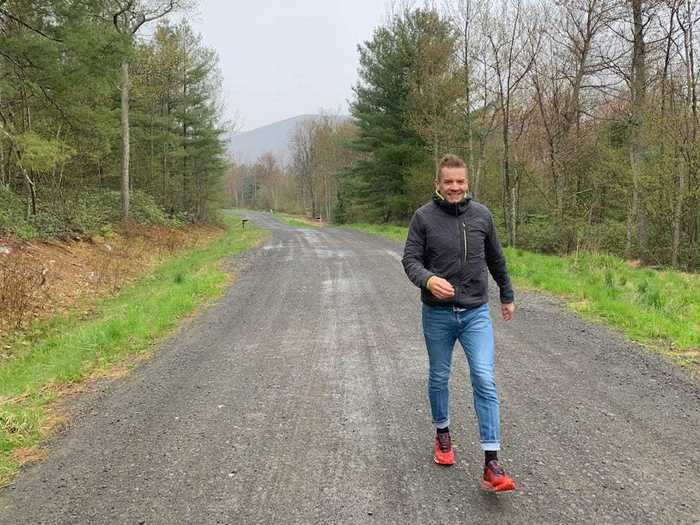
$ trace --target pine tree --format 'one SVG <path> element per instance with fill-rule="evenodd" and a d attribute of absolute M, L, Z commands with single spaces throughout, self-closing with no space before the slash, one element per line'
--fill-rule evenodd
<path fill-rule="evenodd" d="M 355 99 L 350 107 L 360 129 L 359 136 L 351 142 L 351 147 L 368 155 L 366 159 L 356 161 L 344 175 L 341 191 L 344 211 L 349 217 L 386 222 L 409 217 L 412 211 L 407 185 L 411 173 L 419 167 L 430 170 L 431 160 L 424 141 L 415 130 L 411 122 L 411 72 L 417 69 L 423 35 L 434 29 L 435 12 L 418 9 L 395 16 L 387 26 L 378 28 L 370 41 L 359 47 L 360 58 L 359 83 L 354 87 Z"/>

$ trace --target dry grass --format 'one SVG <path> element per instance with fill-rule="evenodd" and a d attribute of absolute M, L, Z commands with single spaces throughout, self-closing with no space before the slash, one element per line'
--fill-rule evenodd
<path fill-rule="evenodd" d="M 160 226 L 148 227 L 128 223 L 106 237 L 96 236 L 89 240 L 66 243 L 50 241 L 20 242 L 0 239 L 0 244 L 10 248 L 10 254 L 0 254 L 0 342 L 5 341 L 0 347 L 0 355 L 8 350 L 8 342 L 30 326 L 33 320 L 45 320 L 77 309 L 83 319 L 91 317 L 91 304 L 97 299 L 117 292 L 130 281 L 153 268 L 165 258 L 187 249 L 193 249 L 205 244 L 222 233 L 220 228 L 208 226 L 193 226 L 183 229 L 173 229 Z"/>
<path fill-rule="evenodd" d="M 0 259 L 0 327 L 4 324 L 6 328 L 19 328 L 30 313 L 34 304 L 42 298 L 41 290 L 45 283 L 45 270 L 27 265 L 21 256 L 16 251 L 9 254 L 3 254 Z"/>
<path fill-rule="evenodd" d="M 13 451 L 12 455 L 14 459 L 22 465 L 40 462 L 47 458 L 47 452 L 43 449 L 42 449 L 37 446 L 17 449 Z"/>

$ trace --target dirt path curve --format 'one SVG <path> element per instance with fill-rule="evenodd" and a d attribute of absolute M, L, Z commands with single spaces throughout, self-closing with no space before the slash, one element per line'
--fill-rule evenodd
<path fill-rule="evenodd" d="M 456 353 L 451 404 L 458 463 L 450 469 L 431 463 L 432 433 L 425 391 L 426 356 L 420 332 L 418 292 L 402 274 L 399 244 L 337 229 L 301 230 L 282 225 L 268 215 L 250 213 L 250 218 L 274 231 L 270 242 L 242 259 L 243 275 L 224 297 L 163 345 L 163 350 L 125 379 L 104 384 L 74 404 L 70 427 L 52 440 L 48 460 L 24 470 L 14 484 L 0 493 L 0 523 L 382 523 L 700 523 L 700 388 L 671 367 L 607 331 L 578 320 L 549 299 L 520 292 L 516 319 L 508 325 L 497 319 L 497 377 L 502 399 L 504 461 L 521 486 L 513 496 L 496 498 L 477 489 L 482 462 L 463 353 Z"/>

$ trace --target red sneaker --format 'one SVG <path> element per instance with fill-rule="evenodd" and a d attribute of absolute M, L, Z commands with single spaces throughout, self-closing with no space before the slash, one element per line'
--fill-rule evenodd
<path fill-rule="evenodd" d="M 508 476 L 503 468 L 499 464 L 497 460 L 490 460 L 484 469 L 484 476 L 481 485 L 482 489 L 490 492 L 503 493 L 511 492 L 515 490 L 515 484 L 512 478 Z"/>
<path fill-rule="evenodd" d="M 438 464 L 447 466 L 454 465 L 455 459 L 450 436 L 448 431 L 443 433 L 437 433 L 435 441 L 434 454 L 434 462 Z"/>

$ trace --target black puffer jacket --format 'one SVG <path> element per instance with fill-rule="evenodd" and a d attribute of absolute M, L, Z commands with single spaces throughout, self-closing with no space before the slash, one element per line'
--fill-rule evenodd
<path fill-rule="evenodd" d="M 468 197 L 456 204 L 450 204 L 435 192 L 431 201 L 416 211 L 410 224 L 402 261 L 406 273 L 411 281 L 421 289 L 421 298 L 424 303 L 432 305 L 454 305 L 466 308 L 478 307 L 488 301 L 488 269 L 499 287 L 501 303 L 511 303 L 514 299 L 514 294 L 506 266 L 506 262 L 497 238 L 492 216 L 488 208 Z M 434 275 L 447 279 L 455 290 L 455 296 L 447 300 L 438 299 L 426 287 L 427 280 Z"/>

